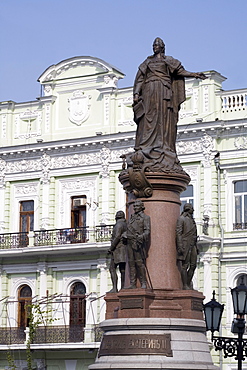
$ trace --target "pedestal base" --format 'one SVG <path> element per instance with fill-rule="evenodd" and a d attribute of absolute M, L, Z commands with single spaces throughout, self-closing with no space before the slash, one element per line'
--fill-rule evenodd
<path fill-rule="evenodd" d="M 140 289 L 124 289 L 117 293 L 107 293 L 105 297 L 106 305 L 106 319 L 121 318 L 138 318 L 142 317 L 151 318 L 178 318 L 203 320 L 202 307 L 204 296 L 199 292 L 195 290 L 168 290 L 162 289 L 158 290 Z"/>
<path fill-rule="evenodd" d="M 95 364 L 89 366 L 89 370 L 118 369 L 126 369 L 130 370 L 143 369 L 150 369 L 154 370 L 158 369 L 209 370 L 219 370 L 213 365 L 205 333 L 205 325 L 202 320 L 184 319 L 136 318 L 120 319 L 106 320 L 99 325 L 103 329 L 104 334 Z"/>

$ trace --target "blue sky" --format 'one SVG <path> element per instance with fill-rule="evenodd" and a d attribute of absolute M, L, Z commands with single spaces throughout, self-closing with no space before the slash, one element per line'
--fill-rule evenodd
<path fill-rule="evenodd" d="M 223 90 L 247 88 L 247 49 L 246 45 L 247 25 L 247 0 L 105 0 L 0 0 L 0 35 L 1 47 L 0 70 L 0 101 L 13 100 L 17 102 L 33 100 L 40 95 L 40 86 L 37 79 L 47 67 L 70 57 L 88 55 L 100 58 L 119 68 L 126 76 L 120 83 L 120 87 L 132 86 L 138 65 L 152 52 L 152 43 L 155 37 L 159 35 L 166 43 L 166 54 L 179 59 L 188 71 L 198 71 L 217 70 L 228 79 L 223 84 Z"/>

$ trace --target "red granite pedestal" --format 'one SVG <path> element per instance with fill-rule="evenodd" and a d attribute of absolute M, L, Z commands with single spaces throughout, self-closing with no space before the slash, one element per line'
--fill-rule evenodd
<path fill-rule="evenodd" d="M 131 317 L 190 318 L 202 319 L 202 307 L 203 295 L 199 292 L 195 290 L 182 290 L 182 284 L 180 275 L 176 263 L 176 226 L 177 220 L 180 214 L 180 193 L 185 190 L 190 180 L 189 176 L 184 173 L 175 174 L 155 173 L 146 174 L 147 179 L 152 186 L 153 194 L 151 198 L 137 198 L 142 200 L 145 206 L 145 213 L 150 216 L 151 222 L 151 240 L 146 263 L 153 289 L 123 289 L 119 293 L 107 294 L 105 298 L 106 302 L 106 319 Z M 129 192 L 128 201 L 129 216 L 133 212 L 132 208 L 136 198 Z M 129 178 L 127 174 L 121 177 L 121 181 L 126 191 L 130 189 Z"/>
<path fill-rule="evenodd" d="M 203 295 L 195 290 L 182 290 L 181 278 L 176 263 L 176 225 L 180 212 L 180 193 L 185 190 L 190 180 L 188 175 L 181 173 L 172 174 L 158 173 L 148 173 L 146 176 L 153 189 L 153 195 L 149 198 L 140 198 L 145 204 L 145 213 L 151 217 L 151 242 L 146 262 L 151 282 L 149 289 L 123 289 L 117 293 L 107 293 L 105 297 L 106 305 L 106 320 L 100 324 L 104 334 L 95 364 L 89 366 L 89 370 L 132 370 L 137 369 L 156 370 L 160 369 L 173 370 L 215 370 L 219 369 L 213 365 L 205 333 L 205 323 L 203 319 L 202 310 Z M 133 204 L 136 199 L 130 192 L 128 198 L 128 217 L 133 213 Z M 127 172 L 126 175 L 121 175 L 121 181 L 127 193 L 131 188 Z"/>

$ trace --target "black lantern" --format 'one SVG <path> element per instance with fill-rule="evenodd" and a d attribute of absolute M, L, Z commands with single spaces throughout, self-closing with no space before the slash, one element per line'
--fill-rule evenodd
<path fill-rule="evenodd" d="M 205 313 L 206 330 L 210 330 L 213 336 L 214 331 L 219 331 L 219 328 L 223 311 L 224 309 L 224 304 L 221 304 L 215 300 L 215 291 L 213 291 L 213 297 L 210 302 L 207 303 L 203 305 L 204 315 Z"/>
<path fill-rule="evenodd" d="M 228 357 L 234 357 L 238 361 L 238 365 L 237 369 L 242 370 L 242 362 L 246 358 L 243 356 L 247 354 L 247 339 L 243 339 L 243 335 L 245 331 L 245 321 L 244 317 L 247 312 L 247 286 L 244 285 L 242 276 L 242 281 L 240 285 L 231 290 L 232 297 L 234 308 L 234 313 L 238 316 L 233 320 L 232 327 L 232 333 L 239 335 L 237 338 L 231 337 L 221 337 L 223 336 L 216 337 L 213 335 L 214 331 L 219 331 L 219 328 L 222 315 L 224 309 L 224 305 L 219 303 L 215 299 L 215 291 L 213 291 L 213 297 L 211 301 L 203 305 L 204 315 L 205 313 L 206 330 L 210 330 L 212 333 L 212 341 L 214 346 L 216 350 L 222 350 L 225 358 Z"/>
<path fill-rule="evenodd" d="M 241 281 L 240 285 L 239 285 L 231 290 L 233 305 L 234 309 L 234 313 L 240 317 L 241 318 L 242 316 L 247 314 L 247 287 L 244 283 L 243 280 L 243 276 Z"/>

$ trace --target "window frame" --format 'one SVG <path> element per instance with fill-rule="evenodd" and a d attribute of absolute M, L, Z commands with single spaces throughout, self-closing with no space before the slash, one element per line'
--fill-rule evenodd
<path fill-rule="evenodd" d="M 247 201 L 247 190 L 242 192 L 235 192 L 235 184 L 238 182 L 246 181 L 246 185 L 247 183 L 247 177 L 246 179 L 242 179 L 235 181 L 233 181 L 233 198 L 234 196 L 233 205 L 234 208 L 233 213 L 233 221 L 234 219 L 233 226 L 233 230 L 246 230 L 247 228 L 247 218 L 245 221 L 244 219 L 245 215 L 245 211 L 247 213 L 247 209 L 245 210 L 245 196 Z M 240 222 L 237 222 L 236 217 L 236 198 L 239 197 L 240 197 L 241 211 L 241 218 Z M 240 227 L 235 226 L 239 223 Z M 247 207 L 247 203 L 246 206 Z"/>
<path fill-rule="evenodd" d="M 19 202 L 19 231 L 22 232 L 27 232 L 34 231 L 34 200 L 30 199 L 31 200 L 23 200 Z M 23 204 L 28 202 L 33 202 L 33 210 L 31 211 L 24 211 L 22 210 Z M 27 216 L 26 221 L 26 229 L 28 230 L 22 230 L 23 223 L 22 216 Z M 31 223 L 32 225 L 32 230 L 31 227 Z M 33 218 L 31 221 L 31 217 Z"/>
<path fill-rule="evenodd" d="M 239 168 L 237 173 L 232 171 L 234 170 L 232 168 L 228 170 L 224 169 L 225 187 L 223 190 L 223 185 L 221 190 L 223 193 L 225 189 L 225 204 L 226 206 L 225 210 L 226 230 L 224 231 L 231 232 L 237 232 L 241 231 L 239 229 L 235 229 L 233 228 L 235 221 L 235 208 L 234 185 L 237 181 L 246 180 L 247 178 L 247 172 L 245 167 L 242 172 L 243 173 L 239 173 Z"/>

